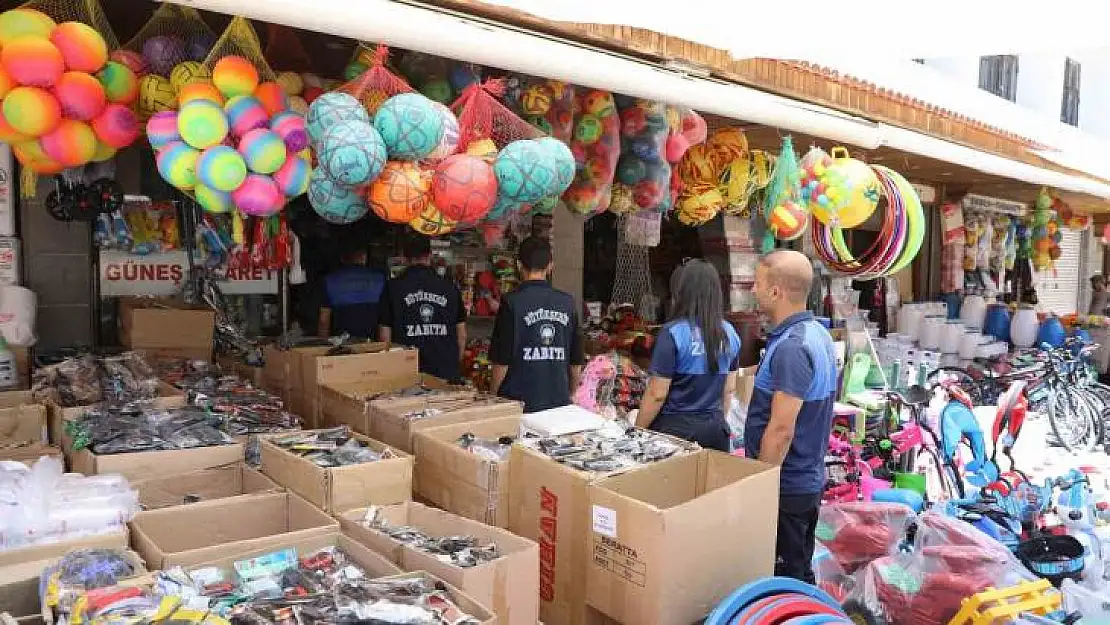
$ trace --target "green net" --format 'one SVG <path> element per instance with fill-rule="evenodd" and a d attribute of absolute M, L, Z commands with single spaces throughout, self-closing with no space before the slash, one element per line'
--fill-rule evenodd
<path fill-rule="evenodd" d="M 148 65 L 148 71 L 166 76 L 178 64 L 185 61 L 202 61 L 216 38 L 215 33 L 203 20 L 197 9 L 170 4 L 162 4 L 138 32 L 123 45 L 124 49 L 144 55 Z M 155 42 L 150 41 L 156 38 L 161 38 Z"/>
<path fill-rule="evenodd" d="M 258 35 L 248 19 L 241 17 L 234 17 L 205 58 L 202 64 L 211 72 L 218 61 L 226 56 L 240 56 L 250 61 L 258 71 L 259 76 L 261 81 L 272 81 L 276 79 L 275 74 L 265 57 Z"/>
<path fill-rule="evenodd" d="M 109 50 L 117 49 L 120 45 L 117 37 L 111 27 L 98 0 L 33 0 L 22 5 L 23 7 L 40 11 L 51 17 L 58 23 L 73 21 L 81 22 L 90 25 L 104 38 Z"/>

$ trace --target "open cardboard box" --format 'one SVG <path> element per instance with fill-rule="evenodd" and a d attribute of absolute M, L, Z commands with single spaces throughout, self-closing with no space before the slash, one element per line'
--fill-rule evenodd
<path fill-rule="evenodd" d="M 64 407 L 48 399 L 45 403 L 48 410 L 50 442 L 65 449 L 64 440 L 64 423 L 82 415 L 96 405 L 84 405 L 68 407 Z M 155 407 L 179 407 L 185 405 L 186 397 L 182 391 L 163 381 L 159 380 L 158 385 L 158 396 L 150 400 Z"/>
<path fill-rule="evenodd" d="M 513 533 L 537 542 L 540 547 L 540 601 L 541 617 L 544 622 L 571 625 L 593 625 L 609 621 L 586 603 L 586 572 L 591 554 L 588 549 L 591 540 L 589 484 L 611 475 L 579 471 L 555 461 L 544 454 L 517 443 L 510 452 L 510 473 L 509 528 Z M 683 456 L 676 456 L 659 462 L 631 469 L 625 473 L 635 473 L 651 467 L 662 473 Z"/>
<path fill-rule="evenodd" d="M 144 510 L 155 510 L 163 508 L 241 495 L 283 491 L 282 487 L 265 475 L 241 462 L 193 471 L 173 476 L 135 481 L 130 485 L 139 492 L 139 502 Z"/>
<path fill-rule="evenodd" d="M 58 447 L 42 443 L 33 443 L 16 447 L 4 448 L 2 443 L 0 443 L 0 461 L 10 461 L 19 462 L 28 466 L 33 466 L 36 461 L 43 457 L 50 457 L 58 459 L 64 466 L 65 460 L 62 450 Z"/>
<path fill-rule="evenodd" d="M 509 526 L 510 460 L 494 461 L 485 459 L 460 447 L 457 440 L 464 434 L 471 433 L 483 439 L 496 439 L 503 436 L 517 437 L 520 429 L 520 416 L 508 416 L 475 422 L 425 428 L 414 432 L 413 447 L 417 461 L 414 474 L 414 488 L 416 493 L 438 507 L 463 517 L 501 528 Z"/>
<path fill-rule="evenodd" d="M 5 443 L 48 442 L 48 426 L 47 409 L 45 405 L 35 402 L 30 392 L 24 391 L 0 392 L 0 447 Z"/>
<path fill-rule="evenodd" d="M 418 370 L 418 351 L 410 348 L 390 348 L 386 343 L 363 343 L 345 346 L 356 353 L 343 355 L 327 356 L 332 347 L 301 347 L 285 350 L 270 345 L 264 352 L 266 389 L 282 397 L 287 409 L 300 416 L 311 428 L 321 425 L 320 385 L 355 383 L 397 376 L 405 372 Z"/>
<path fill-rule="evenodd" d="M 370 404 L 377 396 L 419 386 L 431 389 L 454 390 L 472 398 L 476 392 L 451 385 L 436 377 L 419 373 L 415 363 L 410 363 L 399 369 L 373 379 L 368 379 L 357 382 L 331 383 L 320 384 L 320 408 L 322 417 L 326 426 L 330 427 L 346 425 L 354 431 L 373 436 L 372 410 Z"/>
<path fill-rule="evenodd" d="M 37 618 L 47 622 L 53 622 L 53 613 L 40 603 L 40 577 L 44 571 L 65 554 L 61 552 L 51 557 L 4 566 L 0 566 L 0 612 L 6 612 L 23 622 L 30 622 Z M 145 575 L 148 571 L 139 555 L 124 546 L 117 550 L 131 563 L 136 577 Z"/>
<path fill-rule="evenodd" d="M 37 545 L 5 550 L 0 550 L 0 570 L 7 566 L 41 560 L 51 560 L 56 559 L 75 549 L 110 548 L 126 549 L 129 545 L 129 534 L 126 527 L 122 526 L 120 530 L 99 535 L 83 536 L 53 543 Z"/>
<path fill-rule="evenodd" d="M 392 525 L 413 527 L 435 537 L 463 535 L 477 538 L 480 544 L 495 544 L 501 555 L 498 559 L 472 568 L 462 568 L 443 562 L 435 556 L 400 542 L 379 531 L 363 526 L 360 522 L 366 515 L 367 509 L 352 510 L 339 517 L 344 532 L 390 558 L 405 570 L 420 570 L 427 571 L 459 588 L 494 611 L 500 622 L 511 624 L 532 624 L 537 620 L 539 611 L 538 585 L 539 581 L 539 551 L 536 543 L 503 530 L 414 502 L 380 508 L 383 518 Z"/>
<path fill-rule="evenodd" d="M 280 435 L 261 437 L 261 467 L 263 472 L 278 483 L 303 497 L 314 505 L 330 513 L 336 513 L 369 505 L 387 505 L 411 500 L 414 459 L 411 455 L 356 433 L 351 434 L 379 454 L 390 450 L 395 457 L 366 463 L 330 468 L 323 468 L 274 444 L 270 439 Z"/>
<path fill-rule="evenodd" d="M 522 403 L 486 395 L 472 395 L 470 391 L 448 391 L 444 393 L 415 398 L 381 399 L 370 402 L 372 437 L 410 453 L 413 449 L 413 433 L 424 429 L 460 423 L 468 423 L 506 416 L 520 417 L 523 413 Z M 440 412 L 434 416 L 418 419 L 406 419 L 406 414 L 422 410 L 436 410 Z"/>
<path fill-rule="evenodd" d="M 262 549 L 251 549 L 244 551 L 225 552 L 215 559 L 187 567 L 190 571 L 202 568 L 213 567 L 227 570 L 234 569 L 234 564 L 239 561 L 262 556 L 286 549 L 295 549 L 298 558 L 303 558 L 327 547 L 338 547 L 358 565 L 372 578 L 398 575 L 404 572 L 396 563 L 386 556 L 370 548 L 347 534 L 337 531 L 291 541 Z"/>
<path fill-rule="evenodd" d="M 702 618 L 739 586 L 774 574 L 779 467 L 710 450 L 703 451 L 595 482 L 588 487 L 591 510 L 590 542 L 586 583 L 588 604 L 619 622 L 649 625 L 688 625 Z"/>
<path fill-rule="evenodd" d="M 164 569 L 175 565 L 189 566 L 216 559 L 227 553 L 271 549 L 281 544 L 336 531 L 339 527 L 336 521 L 295 494 L 287 493 L 244 495 L 198 503 L 190 505 L 138 513 L 130 523 L 133 548 L 144 558 L 151 569 Z"/>
<path fill-rule="evenodd" d="M 215 327 L 215 312 L 208 307 L 191 307 L 167 298 L 130 298 L 121 298 L 119 314 L 121 343 L 129 349 L 140 350 L 153 355 L 175 358 L 211 360 Z"/>

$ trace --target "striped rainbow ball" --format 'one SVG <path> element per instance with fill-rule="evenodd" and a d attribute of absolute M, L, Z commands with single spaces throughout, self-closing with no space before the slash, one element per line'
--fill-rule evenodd
<path fill-rule="evenodd" d="M 256 129 L 243 136 L 239 144 L 239 150 L 251 171 L 261 174 L 271 174 L 277 171 L 284 163 L 287 157 L 287 148 L 281 138 L 274 132 L 264 129 Z"/>
<path fill-rule="evenodd" d="M 263 106 L 255 97 L 248 95 L 241 95 L 230 98 L 224 106 L 230 125 L 232 133 L 237 137 L 243 137 L 248 133 L 254 130 L 267 127 L 269 123 L 269 116 Z"/>
<path fill-rule="evenodd" d="M 284 206 L 286 199 L 272 178 L 268 176 L 257 174 L 250 174 L 241 186 L 230 194 L 236 206 L 245 214 L 249 216 L 266 217 L 277 213 Z"/>
<path fill-rule="evenodd" d="M 311 168 L 307 162 L 298 156 L 290 156 L 285 162 L 272 176 L 279 189 L 286 197 L 295 197 L 304 194 L 307 190 L 311 173 Z"/>
<path fill-rule="evenodd" d="M 146 131 L 147 137 L 152 147 L 158 150 L 164 147 L 168 144 L 174 141 L 180 141 L 181 137 L 178 128 L 178 115 L 176 111 L 164 111 L 155 114 L 149 119 L 146 125 Z"/>
<path fill-rule="evenodd" d="M 293 112 L 287 111 L 277 115 L 270 121 L 270 128 L 282 138 L 290 152 L 300 152 L 309 146 L 309 140 L 303 116 Z"/>

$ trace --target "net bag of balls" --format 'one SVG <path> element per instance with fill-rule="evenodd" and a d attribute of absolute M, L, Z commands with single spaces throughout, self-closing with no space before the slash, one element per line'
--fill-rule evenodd
<path fill-rule="evenodd" d="M 352 95 L 362 103 L 370 117 L 373 117 L 384 102 L 393 96 L 414 91 L 409 84 L 386 66 L 390 51 L 386 45 L 380 43 L 372 53 L 365 46 L 360 46 L 357 63 L 361 63 L 368 60 L 370 64 L 366 70 L 338 88 L 337 91 Z"/>
<path fill-rule="evenodd" d="M 554 137 L 567 144 L 571 142 L 574 132 L 575 86 L 558 80 L 532 77 L 518 78 L 510 87 L 505 98 L 524 119 L 544 134 Z"/>
<path fill-rule="evenodd" d="M 792 138 L 788 136 L 784 138 L 779 156 L 765 194 L 763 216 L 767 226 L 762 248 L 766 252 L 773 248 L 775 239 L 785 241 L 797 239 L 805 232 L 809 219 L 808 209 L 802 200 L 801 171 L 793 145 Z"/>
<path fill-rule="evenodd" d="M 568 209 L 577 214 L 591 216 L 608 210 L 611 205 L 613 183 L 621 151 L 621 122 L 613 95 L 607 90 L 579 90 L 576 95 L 578 115 L 575 121 L 570 147 L 577 169 L 574 181 L 563 197 Z M 632 197 L 631 185 L 626 185 L 628 192 L 619 194 L 619 213 L 634 210 L 634 203 L 630 201 Z"/>
<path fill-rule="evenodd" d="M 458 117 L 459 129 L 458 152 L 468 151 L 473 144 L 487 140 L 492 141 L 497 150 L 501 150 L 514 141 L 540 138 L 543 133 L 522 119 L 498 100 L 505 95 L 506 85 L 503 79 L 490 79 L 480 83 L 473 83 L 465 88 L 462 95 L 449 107 Z"/>
<path fill-rule="evenodd" d="M 79 22 L 89 26 L 102 36 L 109 51 L 114 50 L 120 47 L 119 41 L 110 24 L 99 1 L 95 0 L 32 0 L 21 5 L 20 8 L 35 10 L 45 14 L 59 24 L 66 22 Z"/>
<path fill-rule="evenodd" d="M 186 61 L 203 62 L 217 40 L 216 34 L 205 23 L 196 9 L 167 3 L 161 4 L 140 30 L 122 46 L 123 54 L 119 60 L 141 77 L 149 74 L 169 79 L 173 68 Z"/>
<path fill-rule="evenodd" d="M 616 175 L 621 183 L 632 187 L 634 204 L 637 209 L 667 212 L 672 206 L 670 187 L 672 172 L 671 164 L 667 158 L 667 144 L 671 129 L 680 123 L 678 110 L 659 102 L 621 97 L 618 102 L 620 119 L 621 149 Z"/>

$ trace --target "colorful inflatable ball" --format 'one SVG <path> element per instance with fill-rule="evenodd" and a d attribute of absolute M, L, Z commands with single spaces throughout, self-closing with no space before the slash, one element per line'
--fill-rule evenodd
<path fill-rule="evenodd" d="M 463 154 L 448 156 L 435 167 L 432 185 L 431 201 L 446 218 L 457 221 L 474 222 L 485 216 L 497 201 L 497 179 L 491 166 L 480 158 Z"/>
<path fill-rule="evenodd" d="M 22 37 L 30 37 L 42 39 L 48 39 L 51 33 L 57 26 L 53 19 L 41 12 L 30 8 L 17 8 L 0 13 L 0 46 L 6 46 L 15 39 Z"/>
<path fill-rule="evenodd" d="M 175 92 L 167 79 L 157 74 L 149 74 L 140 79 L 139 84 L 138 113 L 146 120 L 155 113 L 176 108 L 177 101 Z"/>
<path fill-rule="evenodd" d="M 143 45 L 143 57 L 150 72 L 164 77 L 168 77 L 176 65 L 186 59 L 185 44 L 181 38 L 173 35 L 160 35 L 148 39 Z"/>
<path fill-rule="evenodd" d="M 196 170 L 199 152 L 183 142 L 175 142 L 168 145 L 159 152 L 156 159 L 157 169 L 164 180 L 176 188 L 187 191 L 193 189 L 197 183 Z"/>
<path fill-rule="evenodd" d="M 272 176 L 282 194 L 289 198 L 293 198 L 306 193 L 312 172 L 312 168 L 307 161 L 300 157 L 291 155 L 279 169 Z"/>
<path fill-rule="evenodd" d="M 195 61 L 186 61 L 176 65 L 170 73 L 169 77 L 171 85 L 176 92 L 180 92 L 183 87 L 194 82 L 208 82 L 210 78 L 208 70 L 202 65 Z"/>
<path fill-rule="evenodd" d="M 206 211 L 210 213 L 221 214 L 229 212 L 233 206 L 233 202 L 230 193 L 213 189 L 201 183 L 197 183 L 193 190 L 194 197 L 199 205 Z"/>
<path fill-rule="evenodd" d="M 259 174 L 249 174 L 243 184 L 231 193 L 233 202 L 245 215 L 257 217 L 267 217 L 278 213 L 287 201 L 271 177 Z"/>
<path fill-rule="evenodd" d="M 357 187 L 348 187 L 337 183 L 327 176 L 321 170 L 317 169 L 311 172 L 307 193 L 309 201 L 316 213 L 327 222 L 338 225 L 344 225 L 352 223 L 366 216 L 369 210 L 365 188 Z"/>
<path fill-rule="evenodd" d="M 302 151 L 308 147 L 309 141 L 304 119 L 300 114 L 289 111 L 276 114 L 270 121 L 270 129 L 283 139 L 289 152 L 294 153 Z"/>
<path fill-rule="evenodd" d="M 90 26 L 80 22 L 72 21 L 60 24 L 51 32 L 50 40 L 61 54 L 67 70 L 92 74 L 100 70 L 108 60 L 108 51 L 106 42 L 99 32 Z"/>
<path fill-rule="evenodd" d="M 36 37 L 24 36 L 15 39 L 7 43 L 0 52 L 0 64 L 13 80 L 25 86 L 49 87 L 54 85 L 64 72 L 65 66 L 62 55 L 49 40 Z"/>
<path fill-rule="evenodd" d="M 288 109 L 288 97 L 284 90 L 277 82 L 269 81 L 259 84 L 254 91 L 254 96 L 261 104 L 269 116 L 274 116 Z"/>
<path fill-rule="evenodd" d="M 560 182 L 559 175 L 544 146 L 533 140 L 518 140 L 507 145 L 499 153 L 493 167 L 498 183 L 499 195 L 519 203 L 531 204 L 546 196 L 557 192 Z"/>
<path fill-rule="evenodd" d="M 419 215 L 428 204 L 431 176 L 429 172 L 410 162 L 391 161 L 386 164 L 378 178 L 370 185 L 368 195 L 370 207 L 379 217 L 390 222 L 407 224 Z"/>
<path fill-rule="evenodd" d="M 306 129 L 312 142 L 319 142 L 330 127 L 342 121 L 353 120 L 370 123 L 369 116 L 358 99 L 348 94 L 340 92 L 325 93 L 310 104 L 305 120 Z"/>
<path fill-rule="evenodd" d="M 287 71 L 280 73 L 277 77 L 277 82 L 285 92 L 287 96 L 297 96 L 301 95 L 305 87 L 304 82 L 300 74 L 293 72 Z"/>
<path fill-rule="evenodd" d="M 37 137 L 52 131 L 58 126 L 62 118 L 61 108 L 56 98 L 46 90 L 37 87 L 22 86 L 12 89 L 2 102 L 2 108 L 4 117 L 15 131 L 31 137 Z"/>
<path fill-rule="evenodd" d="M 454 92 L 450 84 L 447 80 L 439 79 L 434 79 L 427 82 L 420 90 L 423 95 L 434 102 L 444 104 L 449 104 L 454 99 Z"/>
<path fill-rule="evenodd" d="M 420 94 L 407 93 L 394 96 L 385 101 L 374 116 L 374 126 L 382 137 L 391 158 L 402 160 L 420 160 L 431 154 L 438 146 L 443 136 L 445 125 L 444 118 L 433 102 Z M 407 223 L 411 218 L 402 222 Z"/>
<path fill-rule="evenodd" d="M 218 61 L 212 69 L 212 83 L 228 98 L 240 95 L 251 95 L 259 85 L 259 75 L 257 70 L 250 61 L 240 56 L 226 56 Z"/>
<path fill-rule="evenodd" d="M 146 134 L 149 142 L 155 150 L 159 150 L 170 143 L 182 140 L 178 128 L 178 115 L 176 111 L 163 111 L 152 116 L 148 121 L 146 125 Z"/>
<path fill-rule="evenodd" d="M 379 176 L 387 160 L 387 152 L 384 142 L 374 127 L 364 122 L 355 120 L 346 120 L 331 126 L 325 134 L 317 147 L 317 155 L 319 168 L 332 179 L 347 186 L 361 186 L 369 183 Z"/>
<path fill-rule="evenodd" d="M 109 56 L 109 62 L 116 62 L 130 69 L 136 75 L 136 80 L 147 73 L 146 62 L 140 53 L 129 50 L 119 49 L 111 52 Z"/>
<path fill-rule="evenodd" d="M 116 61 L 109 61 L 96 75 L 104 90 L 108 103 L 130 105 L 138 99 L 140 90 L 140 80 L 135 72 L 125 65 Z"/>
<path fill-rule="evenodd" d="M 51 91 L 58 101 L 64 117 L 82 121 L 90 121 L 102 112 L 107 103 L 103 87 L 92 75 L 82 72 L 66 72 L 57 82 Z"/>
<path fill-rule="evenodd" d="M 429 203 L 418 216 L 409 222 L 409 226 L 415 231 L 426 236 L 439 236 L 450 233 L 458 227 L 458 221 L 448 218 L 433 204 Z"/>
<path fill-rule="evenodd" d="M 285 144 L 277 134 L 267 129 L 256 129 L 242 137 L 238 146 L 239 151 L 250 170 L 260 174 L 271 174 L 277 171 L 285 161 L 288 153 Z"/>
<path fill-rule="evenodd" d="M 198 100 L 189 103 L 182 107 L 177 116 L 178 130 L 183 140 L 195 149 L 203 150 L 221 143 L 227 137 L 229 128 L 228 119 L 223 110 L 217 105 L 208 101 Z"/>
<path fill-rule="evenodd" d="M 267 128 L 269 121 L 269 116 L 262 105 L 255 97 L 248 95 L 242 95 L 229 98 L 224 106 L 232 134 L 241 138 L 253 130 Z"/>
<path fill-rule="evenodd" d="M 573 182 L 576 170 L 576 163 L 569 147 L 561 141 L 553 137 L 543 137 L 535 141 L 547 152 L 547 158 L 556 174 L 556 180 L 553 192 L 548 194 L 552 196 L 561 195 Z"/>
<path fill-rule="evenodd" d="M 198 181 L 212 190 L 224 192 L 230 192 L 242 185 L 248 174 L 247 166 L 239 152 L 228 146 L 218 145 L 204 150 L 197 159 L 196 170 Z"/>
<path fill-rule="evenodd" d="M 792 201 L 786 201 L 770 209 L 767 218 L 767 224 L 768 230 L 774 238 L 785 241 L 797 239 L 806 231 L 809 220 L 809 212 L 804 206 Z"/>
<path fill-rule="evenodd" d="M 34 137 L 20 132 L 14 129 L 7 120 L 2 111 L 2 107 L 0 107 L 0 142 L 12 144 L 20 143 L 32 140 Z"/>
<path fill-rule="evenodd" d="M 208 82 L 194 82 L 182 86 L 178 92 L 177 97 L 178 107 L 184 106 L 187 103 L 196 100 L 203 100 L 211 102 L 219 106 L 223 107 L 225 103 L 223 96 L 215 86 Z"/>
<path fill-rule="evenodd" d="M 113 148 L 121 149 L 131 144 L 140 136 L 142 128 L 134 112 L 128 107 L 117 104 L 109 104 L 102 113 L 93 120 L 92 125 L 93 129 L 100 141 Z"/>
<path fill-rule="evenodd" d="M 75 167 L 89 163 L 95 154 L 98 141 L 93 129 L 87 124 L 78 120 L 63 119 L 55 130 L 41 137 L 40 142 L 44 152 L 50 159 L 61 164 L 67 168 Z"/>
<path fill-rule="evenodd" d="M 63 165 L 54 161 L 47 156 L 38 140 L 30 140 L 25 142 L 12 145 L 13 153 L 21 165 L 40 175 L 50 175 L 57 174 L 66 169 Z"/>

